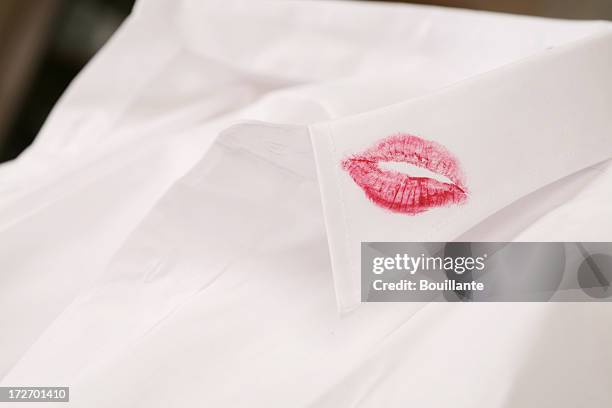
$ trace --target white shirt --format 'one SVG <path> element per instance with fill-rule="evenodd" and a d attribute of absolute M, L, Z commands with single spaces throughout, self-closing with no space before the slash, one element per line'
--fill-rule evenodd
<path fill-rule="evenodd" d="M 0 371 L 2 385 L 71 386 L 71 405 L 87 407 L 178 406 L 414 406 L 608 407 L 611 401 L 608 346 L 612 335 L 606 303 L 474 304 L 415 303 L 359 304 L 356 290 L 358 242 L 372 240 L 610 240 L 610 130 L 612 43 L 609 23 L 558 21 L 429 7 L 342 2 L 170 2 L 140 1 L 130 18 L 63 96 L 32 147 L 17 160 L 2 167 L 0 214 L 2 251 Z M 471 197 L 464 203 L 410 216 L 385 211 L 368 200 L 340 165 L 342 159 L 395 132 L 406 132 L 442 144 L 462 161 Z"/>

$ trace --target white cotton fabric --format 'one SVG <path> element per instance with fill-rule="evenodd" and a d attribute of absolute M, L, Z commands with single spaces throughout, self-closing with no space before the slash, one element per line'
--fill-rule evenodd
<path fill-rule="evenodd" d="M 328 407 L 546 407 L 608 407 L 612 401 L 610 307 L 605 304 L 361 304 L 343 303 L 337 246 L 347 244 L 332 231 L 339 219 L 326 175 L 334 171 L 319 159 L 325 151 L 317 141 L 317 128 L 339 124 L 372 130 L 372 141 L 381 137 L 377 130 L 393 124 L 386 118 L 423 101 L 446 100 L 448 94 L 506 73 L 508 63 L 530 76 L 552 62 L 547 53 L 579 56 L 598 45 L 603 51 L 593 61 L 586 57 L 579 76 L 559 84 L 559 89 L 610 90 L 602 68 L 610 64 L 610 24 L 601 22 L 571 22 L 417 6 L 324 1 L 182 1 L 142 0 L 121 29 L 72 84 L 54 110 L 32 147 L 15 161 L 0 167 L 0 334 L 0 385 L 70 386 L 71 406 L 84 407 L 276 407 L 299 406 Z M 607 163 L 609 133 L 591 135 L 598 157 L 559 167 L 537 187 L 512 194 L 496 209 L 473 210 L 472 222 L 439 239 L 506 240 L 609 240 L 610 167 Z M 562 115 L 556 125 L 568 129 L 567 146 L 583 143 L 573 124 L 591 123 L 612 101 L 607 90 L 592 96 L 578 92 L 586 106 L 577 115 Z M 478 120 L 473 120 L 474 138 L 497 136 L 478 132 Z M 535 93 L 533 102 L 535 119 L 543 95 Z"/>

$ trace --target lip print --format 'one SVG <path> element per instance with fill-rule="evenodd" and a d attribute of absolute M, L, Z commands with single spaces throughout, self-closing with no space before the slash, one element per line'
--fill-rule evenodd
<path fill-rule="evenodd" d="M 468 195 L 458 160 L 441 144 L 408 134 L 398 134 L 383 139 L 362 153 L 350 156 L 342 161 L 342 166 L 370 200 L 381 207 L 397 213 L 416 215 L 432 208 L 464 203 L 467 199 Z M 398 162 L 420 167 L 447 178 L 451 182 L 444 182 L 432 178 L 412 176 L 393 170 L 384 169 L 379 165 L 385 162 Z"/>

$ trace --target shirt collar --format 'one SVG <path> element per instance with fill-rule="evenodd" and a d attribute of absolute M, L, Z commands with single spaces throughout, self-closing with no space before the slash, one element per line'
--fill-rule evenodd
<path fill-rule="evenodd" d="M 612 67 L 612 34 L 607 31 L 546 51 L 534 56 L 469 79 L 435 93 L 362 114 L 312 125 L 310 131 L 315 154 L 339 307 L 343 311 L 352 310 L 360 301 L 360 243 L 364 241 L 449 241 L 457 238 L 490 216 L 526 196 L 554 182 L 612 157 L 612 124 L 609 120 L 609 113 L 612 109 L 612 83 L 607 79 Z M 368 149 L 387 137 L 398 133 L 414 135 L 443 146 L 457 158 L 463 170 L 468 198 L 463 204 L 432 209 L 415 215 L 393 212 L 373 203 L 341 164 L 344 159 Z M 555 238 L 552 230 L 550 240 Z"/>

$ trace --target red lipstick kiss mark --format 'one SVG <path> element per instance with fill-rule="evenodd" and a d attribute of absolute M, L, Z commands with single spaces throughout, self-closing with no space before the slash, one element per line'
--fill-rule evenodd
<path fill-rule="evenodd" d="M 443 145 L 408 134 L 399 134 L 385 138 L 362 153 L 350 156 L 342 161 L 342 166 L 372 202 L 393 212 L 414 215 L 424 212 L 432 208 L 464 203 L 468 196 L 458 161 Z M 397 171 L 383 169 L 378 165 L 383 162 L 400 162 L 426 169 L 449 179 L 450 183 L 440 181 L 432 178 L 411 176 Z"/>

